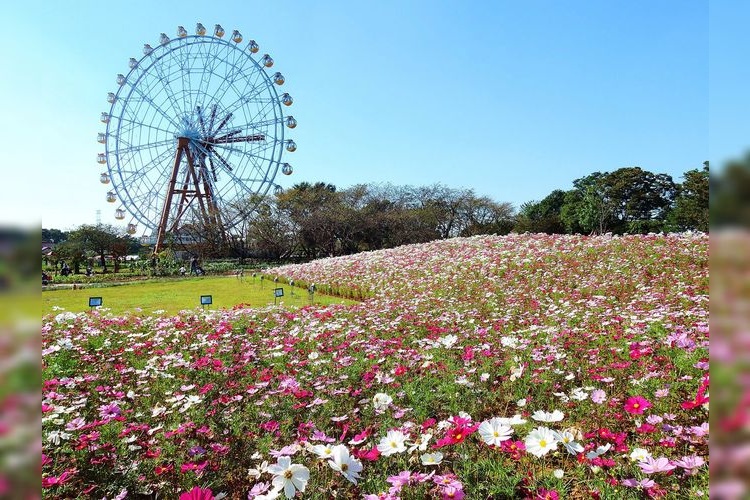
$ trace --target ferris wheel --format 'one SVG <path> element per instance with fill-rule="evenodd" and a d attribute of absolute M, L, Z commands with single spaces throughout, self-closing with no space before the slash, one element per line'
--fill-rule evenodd
<path fill-rule="evenodd" d="M 132 218 L 126 229 L 129 234 L 136 234 L 139 224 L 155 238 L 155 251 L 160 251 L 167 233 L 178 231 L 182 225 L 204 223 L 229 231 L 251 212 L 271 189 L 278 194 L 282 189 L 274 180 L 279 170 L 286 175 L 292 174 L 291 164 L 282 161 L 282 153 L 296 151 L 296 142 L 284 137 L 284 128 L 294 129 L 298 123 L 294 117 L 283 113 L 283 108 L 293 104 L 292 96 L 276 91 L 286 80 L 281 73 L 267 71 L 275 64 L 270 55 L 257 56 L 260 47 L 253 39 L 243 45 L 243 36 L 236 29 L 225 40 L 225 30 L 218 24 L 210 35 L 199 22 L 193 35 L 179 25 L 175 39 L 162 32 L 157 45 L 144 44 L 142 57 L 129 59 L 129 72 L 116 75 L 117 91 L 108 93 L 109 111 L 100 114 L 107 131 L 98 134 L 98 142 L 105 146 L 105 152 L 98 154 L 97 162 L 108 167 L 100 176 L 101 183 L 113 184 L 106 201 L 121 204 L 115 211 L 115 219 L 124 220 L 128 212 Z"/>

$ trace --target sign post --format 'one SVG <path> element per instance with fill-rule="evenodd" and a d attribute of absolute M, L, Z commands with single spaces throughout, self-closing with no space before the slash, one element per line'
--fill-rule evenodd
<path fill-rule="evenodd" d="M 274 305 L 278 304 L 277 303 L 277 299 L 282 297 L 284 296 L 284 292 L 283 288 L 275 288 L 274 291 Z"/>
<path fill-rule="evenodd" d="M 102 306 L 103 302 L 103 301 L 102 297 L 89 297 L 88 305 L 92 311 L 94 308 Z"/>
<path fill-rule="evenodd" d="M 207 305 L 211 305 L 212 303 L 212 295 L 201 295 L 200 298 L 200 303 L 204 310 Z"/>

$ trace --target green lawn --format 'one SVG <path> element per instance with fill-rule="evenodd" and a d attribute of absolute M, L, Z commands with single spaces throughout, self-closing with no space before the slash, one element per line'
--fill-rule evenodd
<path fill-rule="evenodd" d="M 42 291 L 42 315 L 58 312 L 52 308 L 56 306 L 72 312 L 88 311 L 88 297 L 102 297 L 103 302 L 102 306 L 114 313 L 121 313 L 126 311 L 150 313 L 156 310 L 162 310 L 171 313 L 184 309 L 200 307 L 200 295 L 212 295 L 213 304 L 207 307 L 215 309 L 228 308 L 241 303 L 248 304 L 253 307 L 261 307 L 274 303 L 274 288 L 283 288 L 284 294 L 276 303 L 288 306 L 299 307 L 311 303 L 306 289 L 293 288 L 286 284 L 282 285 L 249 277 L 241 281 L 233 276 L 199 277 L 158 281 L 144 281 L 116 286 L 98 287 L 87 285 L 80 289 Z M 316 293 L 314 299 L 315 304 L 354 303 L 353 301 Z"/>

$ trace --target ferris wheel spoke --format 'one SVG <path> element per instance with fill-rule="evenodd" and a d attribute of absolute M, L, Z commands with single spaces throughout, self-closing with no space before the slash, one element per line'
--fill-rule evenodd
<path fill-rule="evenodd" d="M 131 119 L 120 117 L 118 121 L 129 124 L 134 127 L 140 127 L 150 129 L 168 134 L 173 134 L 175 131 L 170 131 L 159 127 Z"/>
<path fill-rule="evenodd" d="M 120 169 L 120 176 L 124 184 L 126 184 L 130 181 L 151 179 L 151 173 L 161 166 L 163 172 L 155 176 L 157 179 L 162 178 L 166 179 L 167 175 L 166 169 L 163 169 L 165 163 L 167 163 L 169 158 L 175 153 L 170 150 L 163 152 L 149 162 L 145 162 L 137 167 L 139 169 L 130 171 Z M 125 161 L 122 167 L 127 167 L 130 162 Z M 127 173 L 131 174 L 126 178 L 121 175 Z M 152 183 L 152 187 L 156 183 L 156 179 Z"/>
<path fill-rule="evenodd" d="M 244 67 L 250 57 L 242 61 L 240 66 L 237 66 L 235 57 L 235 61 L 231 63 L 225 60 L 227 67 L 232 69 L 224 73 L 221 82 L 215 94 L 220 102 L 224 100 L 227 92 L 233 85 L 237 77 L 244 74 Z M 226 83 L 226 89 L 222 88 Z"/>
<path fill-rule="evenodd" d="M 248 102 L 254 102 L 255 98 L 261 95 L 265 92 L 269 92 L 271 82 L 261 75 L 257 74 L 253 82 L 246 82 L 245 88 L 238 91 L 238 98 L 227 106 L 228 111 L 232 112 Z M 252 85 L 252 91 L 247 94 L 247 89 Z M 261 83 L 257 81 L 261 79 Z"/>
<path fill-rule="evenodd" d="M 164 87 L 164 91 L 176 116 L 181 115 L 184 110 L 180 108 L 180 106 L 175 97 L 175 92 L 171 85 L 169 78 L 165 74 L 162 64 L 155 64 L 154 67 L 159 80 Z M 177 122 L 173 121 L 171 122 L 175 127 L 179 126 Z M 159 109 L 160 112 L 164 113 L 163 109 Z"/>
<path fill-rule="evenodd" d="M 252 115 L 248 121 L 250 123 L 257 122 L 261 117 L 265 117 L 269 114 L 269 110 L 272 106 L 272 100 L 260 106 L 253 116 Z"/>
<path fill-rule="evenodd" d="M 177 124 L 174 119 L 167 114 L 160 106 L 156 105 L 150 97 L 143 93 L 143 92 L 138 86 L 133 86 L 132 89 L 141 96 L 141 99 L 145 102 L 150 105 L 153 110 L 160 115 L 165 119 L 176 128 Z"/>
<path fill-rule="evenodd" d="M 170 140 L 166 140 L 138 145 L 129 146 L 120 149 L 120 152 L 124 154 L 156 148 L 172 144 L 173 145 L 175 141 L 172 139 Z"/>

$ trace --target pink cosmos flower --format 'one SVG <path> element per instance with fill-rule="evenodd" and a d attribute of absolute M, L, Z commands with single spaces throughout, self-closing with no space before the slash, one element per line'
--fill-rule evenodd
<path fill-rule="evenodd" d="M 560 496 L 556 490 L 549 490 L 542 488 L 536 492 L 533 498 L 535 500 L 559 500 Z"/>
<path fill-rule="evenodd" d="M 604 390 L 600 389 L 596 389 L 590 394 L 590 398 L 594 403 L 599 404 L 603 404 L 606 399 L 606 394 Z"/>
<path fill-rule="evenodd" d="M 207 488 L 201 488 L 197 486 L 188 492 L 184 492 L 180 495 L 179 500 L 213 500 L 214 496 L 211 490 Z"/>
<path fill-rule="evenodd" d="M 457 488 L 453 486 L 448 486 L 443 488 L 441 492 L 441 500 L 461 500 L 465 498 L 465 494 L 461 488 Z"/>
<path fill-rule="evenodd" d="M 261 482 L 254 485 L 248 494 L 248 500 L 251 500 L 258 496 L 262 495 L 270 489 L 270 483 L 265 482 Z"/>
<path fill-rule="evenodd" d="M 391 484 L 395 489 L 400 490 L 404 486 L 409 484 L 411 480 L 411 471 L 403 471 L 395 476 L 391 476 L 387 478 L 387 482 Z"/>
<path fill-rule="evenodd" d="M 668 472 L 674 469 L 676 466 L 671 464 L 669 460 L 665 457 L 661 457 L 655 460 L 653 457 L 647 457 L 642 461 L 637 464 L 645 474 L 652 474 L 662 472 Z"/>
<path fill-rule="evenodd" d="M 71 479 L 76 471 L 64 471 L 59 477 L 53 476 L 46 477 L 42 478 L 42 488 L 49 488 L 55 486 L 62 485 Z"/>
<path fill-rule="evenodd" d="M 106 419 L 112 419 L 117 417 L 121 415 L 121 410 L 116 403 L 107 404 L 100 406 L 99 411 L 101 418 Z"/>
<path fill-rule="evenodd" d="M 686 470 L 686 475 L 691 475 L 697 473 L 697 469 L 705 464 L 705 460 L 701 457 L 696 455 L 682 457 L 680 460 L 673 461 L 672 464 L 676 466 L 680 467 Z"/>
<path fill-rule="evenodd" d="M 631 414 L 643 414 L 645 410 L 653 406 L 648 400 L 641 396 L 634 396 L 628 398 L 625 403 L 624 406 L 625 411 Z"/>
<path fill-rule="evenodd" d="M 640 480 L 633 478 L 629 478 L 631 479 L 626 479 L 622 481 L 622 485 L 629 487 L 648 489 L 651 488 L 656 484 L 653 480 L 646 478 Z"/>

